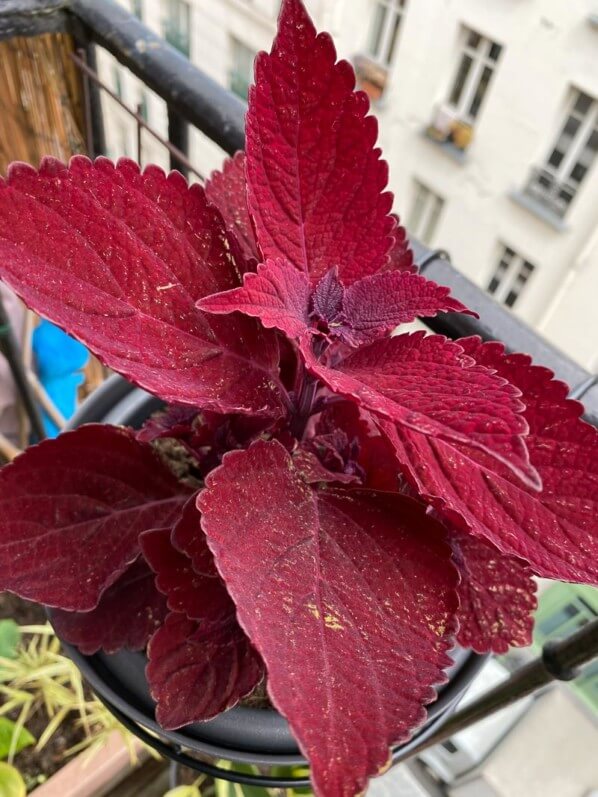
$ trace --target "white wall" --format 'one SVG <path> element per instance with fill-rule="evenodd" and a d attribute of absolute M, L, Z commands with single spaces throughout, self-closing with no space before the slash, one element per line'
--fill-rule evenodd
<path fill-rule="evenodd" d="M 596 755 L 596 722 L 568 691 L 566 687 L 555 687 L 532 704 L 524 718 L 484 764 L 480 775 L 448 790 L 451 797 L 476 797 L 488 794 L 498 797 L 584 797 L 598 787 L 598 769 Z"/>

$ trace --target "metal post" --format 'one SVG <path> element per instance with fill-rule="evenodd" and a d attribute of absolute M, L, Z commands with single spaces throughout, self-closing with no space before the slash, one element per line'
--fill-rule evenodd
<path fill-rule="evenodd" d="M 38 440 L 43 440 L 46 436 L 41 416 L 34 399 L 32 390 L 21 359 L 17 343 L 13 334 L 8 316 L 6 312 L 1 297 L 0 300 L 0 351 L 5 357 L 11 370 L 19 396 L 29 419 L 32 431 Z"/>
<path fill-rule="evenodd" d="M 586 625 L 574 634 L 563 640 L 546 643 L 541 656 L 514 672 L 509 679 L 495 687 L 469 705 L 454 714 L 442 727 L 404 755 L 399 750 L 393 759 L 394 764 L 416 755 L 433 746 L 445 741 L 457 733 L 498 711 L 537 691 L 555 680 L 568 681 L 574 679 L 578 673 L 578 669 L 598 656 L 598 619 Z"/>
<path fill-rule="evenodd" d="M 106 146 L 101 97 L 99 88 L 96 83 L 90 80 L 84 75 L 86 114 L 89 120 L 91 127 L 91 135 L 88 141 L 89 156 L 93 158 L 106 154 Z M 86 64 L 92 71 L 97 72 L 97 66 L 96 47 L 93 43 L 89 43 L 85 49 L 83 57 Z"/>
<path fill-rule="evenodd" d="M 189 152 L 189 127 L 184 117 L 169 105 L 168 108 L 168 136 L 170 143 L 187 157 Z M 177 157 L 175 153 L 171 151 L 170 156 L 170 168 L 179 171 L 187 178 L 189 171 L 185 162 Z"/>

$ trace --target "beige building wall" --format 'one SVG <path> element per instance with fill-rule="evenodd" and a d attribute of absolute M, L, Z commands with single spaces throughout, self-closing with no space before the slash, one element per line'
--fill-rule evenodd
<path fill-rule="evenodd" d="M 450 797 L 587 797 L 598 788 L 598 757 L 596 720 L 566 687 L 555 687 L 534 702 L 519 723 L 484 763 L 479 772 L 448 790 Z"/>

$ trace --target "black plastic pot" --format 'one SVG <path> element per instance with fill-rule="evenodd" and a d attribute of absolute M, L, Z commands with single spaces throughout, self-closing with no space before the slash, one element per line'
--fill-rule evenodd
<path fill-rule="evenodd" d="M 217 777 L 262 786 L 278 786 L 307 785 L 306 781 L 255 776 L 219 769 L 187 757 L 183 751 L 266 767 L 306 764 L 285 719 L 275 711 L 236 707 L 210 721 L 193 724 L 175 732 L 163 730 L 155 721 L 153 701 L 144 674 L 146 659 L 143 654 L 124 651 L 110 655 L 100 653 L 86 657 L 70 645 L 64 646 L 95 692 L 117 716 L 136 734 L 173 759 Z M 163 405 L 160 401 L 115 375 L 89 397 L 69 424 L 71 428 L 87 423 L 99 422 L 138 427 L 154 412 Z M 454 708 L 484 662 L 485 657 L 457 648 L 451 653 L 455 664 L 448 670 L 449 681 L 438 689 L 438 699 L 429 706 L 427 723 L 408 743 L 396 748 L 393 758 L 395 762 L 406 758 L 413 747 L 442 724 Z"/>

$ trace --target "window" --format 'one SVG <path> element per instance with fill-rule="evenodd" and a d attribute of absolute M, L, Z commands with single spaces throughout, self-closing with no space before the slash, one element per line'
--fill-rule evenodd
<path fill-rule="evenodd" d="M 376 0 L 368 49 L 370 56 L 387 68 L 391 63 L 396 50 L 398 36 L 405 5 L 405 0 Z"/>
<path fill-rule="evenodd" d="M 137 111 L 147 124 L 149 116 L 148 105 L 148 97 L 146 91 L 141 89 L 138 96 Z"/>
<path fill-rule="evenodd" d="M 131 0 L 131 9 L 132 13 L 140 19 L 143 19 L 143 0 Z"/>
<path fill-rule="evenodd" d="M 122 81 L 121 68 L 117 63 L 113 63 L 111 71 L 112 71 L 112 81 L 114 94 L 121 100 L 123 99 L 123 92 Z"/>
<path fill-rule="evenodd" d="M 478 115 L 485 97 L 502 50 L 500 45 L 484 37 L 472 30 L 466 29 L 465 43 L 453 85 L 449 97 L 449 103 L 457 112 L 462 121 L 472 124 Z"/>
<path fill-rule="evenodd" d="M 572 94 L 565 117 L 555 142 L 550 150 L 545 163 L 539 169 L 534 169 L 526 189 L 526 193 L 558 216 L 563 217 L 595 160 L 598 149 L 598 101 L 583 92 L 575 90 Z"/>
<path fill-rule="evenodd" d="M 487 288 L 488 292 L 508 307 L 514 306 L 535 269 L 534 265 L 517 254 L 509 246 L 504 246 L 499 262 Z"/>
<path fill-rule="evenodd" d="M 184 0 L 162 0 L 162 25 L 164 38 L 173 46 L 186 56 L 190 57 L 190 8 L 189 3 Z"/>
<path fill-rule="evenodd" d="M 434 234 L 444 204 L 444 200 L 418 180 L 414 180 L 415 191 L 412 205 L 408 217 L 407 226 L 409 233 L 417 238 L 424 244 L 430 244 Z"/>
<path fill-rule="evenodd" d="M 247 100 L 249 88 L 253 81 L 253 66 L 256 53 L 244 44 L 236 39 L 231 38 L 231 60 L 232 64 L 229 79 L 229 89 L 242 99 Z"/>
<path fill-rule="evenodd" d="M 448 752 L 451 754 L 455 754 L 459 751 L 458 747 L 450 740 L 448 740 L 442 743 L 441 744 L 441 748 L 442 747 Z"/>
<path fill-rule="evenodd" d="M 564 637 L 573 632 L 597 617 L 598 615 L 583 597 L 578 596 L 545 619 L 540 622 L 538 628 L 540 633 L 545 636 L 555 636 Z"/>

